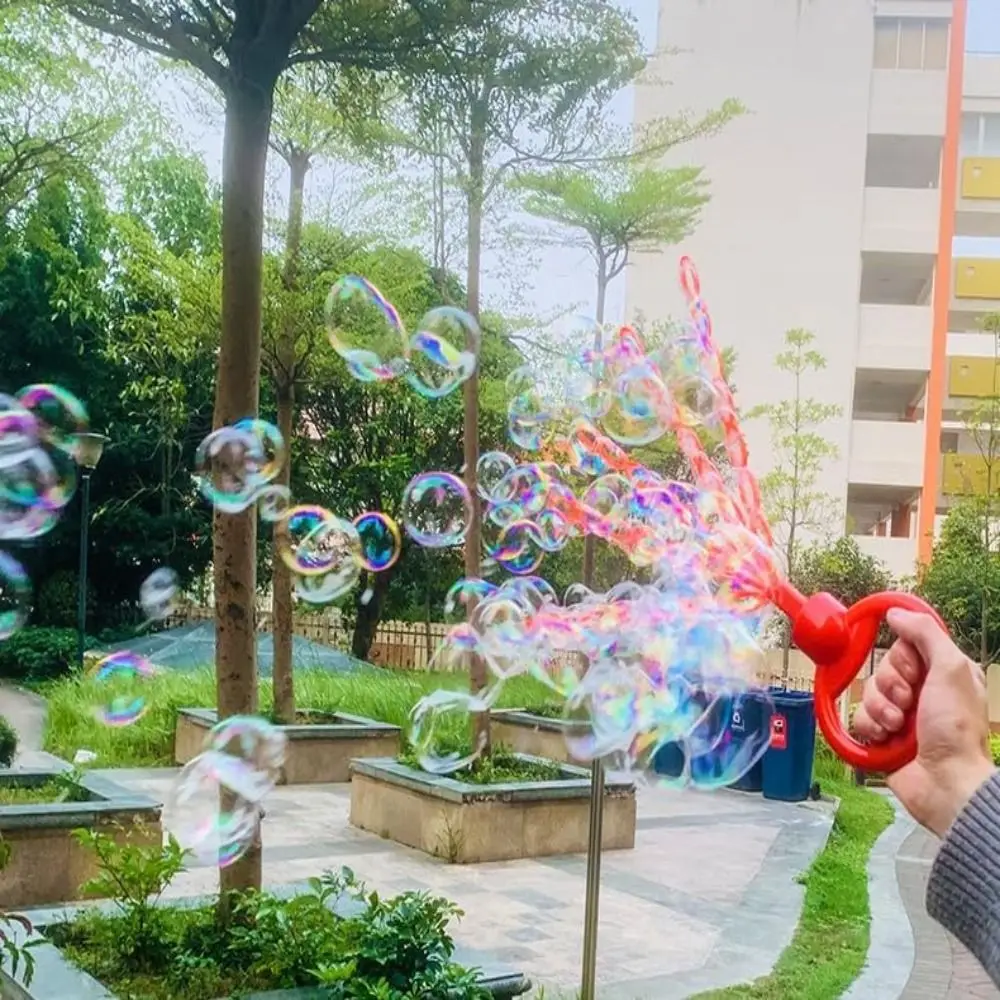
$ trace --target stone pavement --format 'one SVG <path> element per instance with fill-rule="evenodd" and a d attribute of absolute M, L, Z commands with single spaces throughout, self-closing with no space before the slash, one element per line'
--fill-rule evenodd
<path fill-rule="evenodd" d="M 828 808 L 768 802 L 731 791 L 708 795 L 641 788 L 636 850 L 606 853 L 603 860 L 599 961 L 601 1000 L 668 1000 L 766 973 L 791 938 L 800 911 L 803 889 L 795 882 L 825 841 L 831 823 Z M 346 863 L 371 887 L 390 894 L 412 889 L 439 893 L 456 901 L 466 914 L 455 935 L 466 957 L 482 964 L 512 966 L 548 988 L 573 991 L 579 984 L 586 858 L 575 856 L 457 867 L 353 828 L 348 824 L 349 786 L 336 785 L 280 787 L 266 800 L 263 826 L 264 878 L 267 885 L 293 883 Z M 101 772 L 117 781 L 159 797 L 168 795 L 176 769 Z M 172 895 L 211 893 L 216 884 L 215 870 L 200 868 L 181 876 L 171 890 Z"/>
<path fill-rule="evenodd" d="M 0 716 L 9 720 L 18 733 L 18 759 L 25 754 L 41 749 L 46 710 L 46 703 L 44 699 L 34 694 L 15 687 L 0 684 Z"/>

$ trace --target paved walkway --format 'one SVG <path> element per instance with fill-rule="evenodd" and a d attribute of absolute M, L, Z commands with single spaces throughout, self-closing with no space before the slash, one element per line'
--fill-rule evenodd
<path fill-rule="evenodd" d="M 14 727 L 18 734 L 18 756 L 15 760 L 15 765 L 21 756 L 41 749 L 46 710 L 46 701 L 39 696 L 7 685 L 0 685 L 0 717 L 6 718 Z"/>
<path fill-rule="evenodd" d="M 825 841 L 830 825 L 828 810 L 766 801 L 732 792 L 707 795 L 641 789 L 636 849 L 604 854 L 602 878 L 599 974 L 601 1000 L 680 1000 L 696 992 L 767 973 L 789 940 L 797 922 L 803 891 L 796 880 Z M 454 899 L 467 914 L 455 933 L 464 955 L 481 965 L 514 967 L 550 989 L 575 990 L 579 983 L 586 858 L 578 856 L 457 867 L 358 830 L 348 825 L 349 787 L 337 785 L 279 787 L 267 800 L 263 828 L 265 884 L 293 883 L 345 863 L 381 894 L 424 889 Z M 160 797 L 168 793 L 175 769 L 103 772 L 110 778 Z M 202 868 L 184 874 L 170 890 L 174 896 L 210 893 L 216 884 L 215 870 Z"/>

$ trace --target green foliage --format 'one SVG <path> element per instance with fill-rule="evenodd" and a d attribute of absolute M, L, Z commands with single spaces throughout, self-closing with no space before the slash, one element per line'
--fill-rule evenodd
<path fill-rule="evenodd" d="M 98 874 L 80 887 L 85 894 L 113 900 L 121 911 L 116 946 L 120 958 L 126 966 L 133 969 L 153 966 L 164 958 L 164 913 L 156 905 L 163 892 L 176 875 L 184 871 L 186 854 L 173 836 L 169 836 L 166 843 L 151 842 L 151 833 L 142 824 L 135 824 L 127 830 L 119 828 L 116 835 L 110 835 L 93 828 L 74 830 L 75 840 L 95 854 Z"/>
<path fill-rule="evenodd" d="M 545 760 L 526 760 L 519 757 L 508 747 L 501 745 L 492 745 L 488 751 L 480 755 L 468 766 L 449 774 L 457 780 L 479 785 L 549 781 L 559 780 L 562 776 L 560 765 L 554 762 Z M 470 751 L 467 732 L 462 732 L 450 740 L 445 740 L 436 748 L 437 752 L 446 754 L 454 752 L 460 757 L 468 755 Z M 410 745 L 399 757 L 400 762 L 417 769 L 421 769 L 418 752 Z"/>
<path fill-rule="evenodd" d="M 995 765 L 1000 766 L 1000 734 L 991 734 L 990 739 L 990 750 L 991 756 Z"/>
<path fill-rule="evenodd" d="M 76 624 L 78 612 L 78 573 L 71 570 L 65 569 L 56 571 L 37 588 L 37 602 L 33 617 L 36 624 L 61 629 L 72 629 Z M 88 587 L 88 612 L 93 611 L 95 603 L 92 587 Z"/>
<path fill-rule="evenodd" d="M 18 680 L 44 681 L 62 676 L 76 669 L 78 650 L 78 635 L 75 629 L 61 628 L 26 627 L 17 631 L 0 645 L 0 677 Z M 93 643 L 93 639 L 87 639 L 87 646 Z"/>
<path fill-rule="evenodd" d="M 776 467 L 762 478 L 760 485 L 767 515 L 783 551 L 788 569 L 795 567 L 802 531 L 810 531 L 828 535 L 839 513 L 833 498 L 818 489 L 817 484 L 824 465 L 838 455 L 838 449 L 819 432 L 818 428 L 842 412 L 838 406 L 823 403 L 804 395 L 803 381 L 808 374 L 822 371 L 826 366 L 826 359 L 810 346 L 815 339 L 814 333 L 801 329 L 792 329 L 785 333 L 786 348 L 776 356 L 775 365 L 778 370 L 792 376 L 794 394 L 789 399 L 756 407 L 747 414 L 749 418 L 766 418 L 770 424 Z"/>
<path fill-rule="evenodd" d="M 946 518 L 939 538 L 934 547 L 931 560 L 917 579 L 916 591 L 939 611 L 955 640 L 967 655 L 984 665 L 993 662 L 1000 652 L 1000 551 L 997 547 L 997 540 L 986 533 L 986 523 L 996 517 L 993 501 L 986 498 L 969 498 L 953 507 Z"/>
<path fill-rule="evenodd" d="M 453 945 L 447 925 L 462 912 L 447 900 L 412 891 L 387 900 L 366 889 L 347 868 L 308 880 L 308 891 L 286 899 L 262 892 L 234 893 L 229 923 L 220 925 L 215 908 L 175 909 L 155 905 L 165 887 L 184 867 L 184 855 L 175 842 L 120 845 L 102 834 L 77 830 L 76 837 L 98 855 L 99 876 L 84 888 L 115 900 L 121 915 L 112 917 L 91 913 L 53 929 L 52 937 L 78 965 L 122 996 L 140 996 L 153 1000 L 203 1000 L 255 990 L 289 989 L 319 984 L 328 988 L 331 1000 L 470 1000 L 488 995 L 477 986 L 475 973 L 452 963 Z"/>
<path fill-rule="evenodd" d="M 35 972 L 35 961 L 31 949 L 42 943 L 42 938 L 33 938 L 33 925 L 25 916 L 0 910 L 0 969 L 7 969 L 12 977 L 20 974 L 25 987 L 30 986 Z M 0 873 L 10 863 L 12 850 L 0 835 Z"/>
<path fill-rule="evenodd" d="M 0 767 L 10 767 L 17 753 L 18 739 L 17 732 L 11 723 L 4 717 L 0 715 Z"/>
<path fill-rule="evenodd" d="M 101 767 L 172 766 L 176 710 L 181 707 L 215 707 L 217 694 L 214 672 L 207 669 L 190 672 L 164 671 L 142 685 L 147 712 L 131 726 L 112 730 L 94 716 L 93 707 L 107 701 L 107 685 L 89 676 L 72 675 L 45 688 L 48 705 L 44 749 L 70 760 L 80 747 L 96 752 Z M 468 689 L 468 674 L 373 670 L 350 674 L 336 674 L 321 670 L 295 669 L 297 703 L 305 708 L 363 716 L 407 728 L 413 707 L 421 697 L 440 688 Z M 515 707 L 545 699 L 547 688 L 528 677 L 516 677 L 505 683 L 497 706 Z M 266 716 L 273 707 L 271 684 L 267 681 L 260 686 L 260 713 Z"/>

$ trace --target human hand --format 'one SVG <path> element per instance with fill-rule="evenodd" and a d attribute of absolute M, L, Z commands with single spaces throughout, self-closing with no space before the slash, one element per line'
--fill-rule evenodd
<path fill-rule="evenodd" d="M 915 820 L 942 838 L 970 798 L 994 770 L 989 748 L 988 702 L 985 683 L 979 667 L 967 658 L 930 615 L 895 609 L 886 616 L 889 624 L 899 637 L 868 681 L 853 722 L 860 737 L 876 743 L 901 730 L 906 713 L 916 704 L 917 758 L 888 777 L 889 786 Z"/>

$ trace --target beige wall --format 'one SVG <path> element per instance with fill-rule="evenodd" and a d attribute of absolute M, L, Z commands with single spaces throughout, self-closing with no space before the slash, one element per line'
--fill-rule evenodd
<path fill-rule="evenodd" d="M 861 235 L 873 41 L 872 0 L 811 0 L 797 17 L 795 3 L 770 0 L 661 0 L 659 48 L 681 50 L 659 61 L 656 74 L 674 85 L 641 87 L 635 102 L 638 122 L 683 109 L 703 111 L 732 96 L 741 99 L 751 111 L 716 137 L 673 150 L 666 162 L 704 164 L 713 194 L 698 231 L 683 247 L 637 257 L 628 274 L 627 302 L 630 317 L 637 309 L 650 318 L 681 314 L 682 302 L 676 287 L 676 259 L 681 249 L 691 253 L 697 263 L 720 342 L 739 351 L 735 377 L 743 407 L 788 396 L 792 387 L 776 381 L 772 362 L 786 329 L 798 326 L 812 329 L 829 364 L 824 384 L 814 380 L 809 392 L 844 409 L 844 417 L 827 432 L 841 449 L 841 460 L 829 464 L 821 487 L 844 500 L 846 496 L 848 445 L 858 327 Z M 763 424 L 747 426 L 754 468 L 761 474 L 771 466 L 769 434 Z"/>

